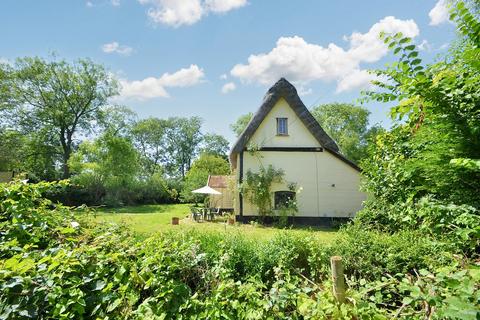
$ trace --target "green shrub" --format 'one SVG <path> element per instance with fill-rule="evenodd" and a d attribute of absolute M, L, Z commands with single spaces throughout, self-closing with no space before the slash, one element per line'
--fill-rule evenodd
<path fill-rule="evenodd" d="M 18 183 L 0 184 L 0 257 L 4 258 L 13 255 L 17 251 L 21 252 L 25 248 L 33 247 L 36 250 L 48 248 L 52 243 L 68 241 L 71 235 L 76 234 L 75 224 L 71 225 L 74 219 L 70 209 L 57 204 L 41 196 L 49 190 L 63 188 L 67 182 L 51 183 L 43 182 L 35 185 L 22 183 Z"/>
<path fill-rule="evenodd" d="M 427 236 L 423 233 L 418 231 L 400 231 L 394 234 L 390 234 L 373 230 L 365 230 L 365 227 L 360 225 L 352 225 L 342 230 L 331 252 L 332 255 L 339 255 L 343 257 L 345 262 L 345 267 L 347 274 L 357 278 L 376 279 L 385 275 L 412 273 L 414 269 L 432 269 L 453 263 L 454 259 L 451 253 L 452 245 L 447 242 L 443 242 Z"/>
<path fill-rule="evenodd" d="M 315 239 L 284 230 L 272 240 L 257 242 L 238 234 L 201 233 L 195 231 L 158 234 L 139 242 L 128 229 L 114 225 L 95 225 L 88 217 L 76 215 L 79 226 L 73 227 L 71 209 L 42 198 L 42 193 L 64 185 L 43 183 L 38 185 L 10 184 L 0 186 L 1 233 L 2 241 L 0 267 L 0 315 L 2 319 L 23 319 L 34 318 L 75 319 L 105 318 L 114 319 L 283 319 L 387 319 L 395 316 L 403 318 L 453 318 L 457 315 L 468 320 L 478 318 L 479 286 L 479 269 L 471 265 L 468 260 L 456 264 L 448 244 L 412 231 L 401 232 L 391 235 L 377 231 L 366 230 L 354 225 L 342 229 L 333 244 L 327 245 Z M 335 253 L 343 256 L 348 281 L 347 302 L 341 306 L 336 303 L 331 290 L 329 259 Z"/>

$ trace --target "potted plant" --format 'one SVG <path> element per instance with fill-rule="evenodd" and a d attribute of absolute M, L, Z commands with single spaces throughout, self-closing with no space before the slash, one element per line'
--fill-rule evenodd
<path fill-rule="evenodd" d="M 232 213 L 228 213 L 227 218 L 227 224 L 230 225 L 234 225 L 235 223 L 235 215 Z"/>

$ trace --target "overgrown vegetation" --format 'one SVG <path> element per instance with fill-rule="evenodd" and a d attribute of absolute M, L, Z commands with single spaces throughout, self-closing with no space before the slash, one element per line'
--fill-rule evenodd
<path fill-rule="evenodd" d="M 41 193 L 60 186 L 51 183 L 29 184 L 18 183 L 0 186 L 0 223 L 1 227 L 0 270 L 0 313 L 4 319 L 48 318 L 75 319 L 88 318 L 173 319 L 205 319 L 218 318 L 243 319 L 288 318 L 292 319 L 361 318 L 387 319 L 393 317 L 423 318 L 427 317 L 476 319 L 478 312 L 480 269 L 473 266 L 465 267 L 465 261 L 450 254 L 459 249 L 446 242 L 411 231 L 400 232 L 392 236 L 379 232 L 353 227 L 341 232 L 341 241 L 328 245 L 311 237 L 297 236 L 286 230 L 270 241 L 257 242 L 238 235 L 227 236 L 214 233 L 175 233 L 159 234 L 138 243 L 127 230 L 117 226 L 91 224 L 86 216 L 71 215 L 71 209 L 42 198 Z M 347 303 L 340 306 L 335 301 L 331 292 L 329 257 L 336 254 L 344 256 L 348 284 Z"/>
<path fill-rule="evenodd" d="M 338 145 L 342 154 L 356 163 L 364 159 L 368 156 L 368 145 L 374 140 L 376 135 L 384 131 L 384 129 L 378 125 L 373 125 L 369 127 L 369 117 L 370 113 L 366 108 L 345 103 L 331 103 L 329 104 L 324 104 L 314 107 L 311 111 L 312 114 L 326 132 Z"/>
<path fill-rule="evenodd" d="M 392 130 L 378 136 L 370 151 L 372 155 L 362 162 L 365 178 L 364 188 L 371 196 L 364 209 L 357 217 L 361 223 L 392 232 L 399 230 L 421 230 L 426 233 L 440 237 L 449 237 L 471 254 L 477 253 L 480 246 L 480 169 L 478 165 L 480 157 L 480 66 L 478 62 L 480 57 L 480 42 L 478 36 L 480 29 L 478 7 L 472 3 L 470 11 L 462 1 L 452 7 L 452 17 L 459 25 L 460 39 L 451 47 L 448 55 L 431 65 L 423 66 L 414 45 L 409 38 L 405 38 L 400 34 L 384 35 L 385 43 L 401 58 L 386 70 L 375 71 L 387 82 L 376 81 L 381 91 L 367 93 L 368 97 L 380 101 L 398 101 L 398 105 L 391 109 L 392 118 L 398 120 Z"/>

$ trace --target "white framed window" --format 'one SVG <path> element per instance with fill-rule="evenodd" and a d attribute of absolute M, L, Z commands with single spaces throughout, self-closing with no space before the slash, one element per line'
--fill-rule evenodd
<path fill-rule="evenodd" d="M 288 135 L 288 118 L 276 118 L 277 122 L 277 135 Z"/>

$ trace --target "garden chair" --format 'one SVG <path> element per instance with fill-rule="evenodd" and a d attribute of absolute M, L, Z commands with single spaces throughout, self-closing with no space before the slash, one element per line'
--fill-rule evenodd
<path fill-rule="evenodd" d="M 210 208 L 210 214 L 212 218 L 212 221 L 217 215 L 218 217 L 221 213 L 221 212 L 219 207 L 215 208 Z"/>
<path fill-rule="evenodd" d="M 191 208 L 190 206 L 191 212 L 191 217 L 194 221 L 198 222 L 203 219 L 203 214 L 201 208 L 192 206 Z"/>

